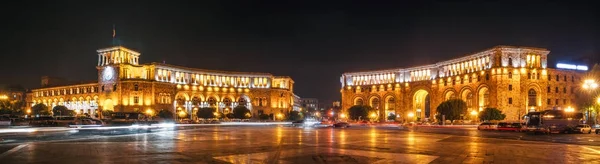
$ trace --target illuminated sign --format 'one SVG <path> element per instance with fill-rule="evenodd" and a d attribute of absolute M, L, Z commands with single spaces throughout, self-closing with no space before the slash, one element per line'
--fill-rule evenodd
<path fill-rule="evenodd" d="M 555 66 L 558 68 L 565 69 L 569 69 L 578 70 L 587 71 L 588 69 L 588 67 L 584 65 L 577 65 L 569 64 L 559 63 Z"/>

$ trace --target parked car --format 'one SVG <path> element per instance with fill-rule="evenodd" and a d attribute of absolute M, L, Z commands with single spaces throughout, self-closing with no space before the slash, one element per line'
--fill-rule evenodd
<path fill-rule="evenodd" d="M 496 130 L 497 129 L 499 131 L 513 131 L 518 132 L 522 131 L 524 126 L 520 123 L 501 122 L 500 122 L 497 126 Z"/>
<path fill-rule="evenodd" d="M 590 128 L 592 127 L 586 124 L 580 124 L 578 125 L 575 127 L 574 127 L 573 131 L 576 132 L 585 133 L 587 132 L 588 134 L 591 133 L 592 129 Z"/>
<path fill-rule="evenodd" d="M 477 128 L 479 130 L 496 130 L 497 126 L 497 124 L 489 122 L 483 122 L 485 123 L 481 123 Z"/>

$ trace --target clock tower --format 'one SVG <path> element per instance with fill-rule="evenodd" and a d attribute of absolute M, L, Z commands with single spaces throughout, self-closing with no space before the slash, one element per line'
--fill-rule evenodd
<path fill-rule="evenodd" d="M 121 70 L 124 65 L 131 65 L 138 66 L 139 57 L 140 53 L 129 49 L 122 46 L 114 46 L 112 47 L 97 50 L 98 56 L 98 63 L 97 67 L 98 71 L 98 87 L 100 95 L 101 100 L 104 100 L 104 102 L 100 102 L 99 104 L 103 110 L 110 110 L 119 111 L 121 102 L 117 101 L 121 99 L 121 87 L 120 85 L 121 79 L 125 78 L 122 74 L 123 70 Z"/>

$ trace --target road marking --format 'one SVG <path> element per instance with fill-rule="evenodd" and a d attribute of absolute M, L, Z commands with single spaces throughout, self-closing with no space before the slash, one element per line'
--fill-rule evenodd
<path fill-rule="evenodd" d="M 0 155 L 0 159 L 13 153 L 27 146 L 27 144 L 24 144 L 17 146 L 1 154 Z"/>
<path fill-rule="evenodd" d="M 600 154 L 600 151 L 589 147 L 584 146 L 583 148 L 587 149 L 593 152 Z"/>

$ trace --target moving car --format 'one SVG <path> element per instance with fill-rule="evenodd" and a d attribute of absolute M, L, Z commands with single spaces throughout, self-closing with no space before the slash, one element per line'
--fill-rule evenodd
<path fill-rule="evenodd" d="M 477 128 L 479 130 L 496 130 L 498 125 L 494 123 L 488 122 L 483 122 L 485 123 L 481 123 Z"/>
<path fill-rule="evenodd" d="M 338 122 L 332 125 L 334 126 L 332 127 L 337 128 L 335 127 L 345 128 L 350 127 L 350 124 L 346 122 Z"/>
<path fill-rule="evenodd" d="M 521 123 L 516 123 L 504 122 L 500 122 L 497 126 L 497 130 L 500 131 L 512 131 L 519 132 L 521 131 L 523 127 Z"/>

